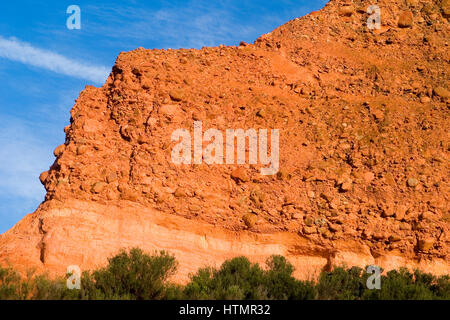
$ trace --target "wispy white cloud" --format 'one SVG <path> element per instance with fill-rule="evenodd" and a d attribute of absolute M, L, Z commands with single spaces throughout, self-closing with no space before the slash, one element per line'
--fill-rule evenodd
<path fill-rule="evenodd" d="M 0 57 L 49 70 L 55 72 L 73 77 L 89 80 L 98 83 L 103 83 L 106 79 L 110 71 L 110 68 L 90 64 L 73 60 L 54 52 L 34 47 L 31 45 L 14 38 L 7 39 L 1 36 L 0 37 Z"/>

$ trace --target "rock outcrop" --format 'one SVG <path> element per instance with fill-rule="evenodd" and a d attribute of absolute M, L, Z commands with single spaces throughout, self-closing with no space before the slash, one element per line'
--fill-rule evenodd
<path fill-rule="evenodd" d="M 190 273 L 205 265 L 217 265 L 236 255 L 247 255 L 252 261 L 262 262 L 272 254 L 283 254 L 294 264 L 298 278 L 312 278 L 324 268 L 342 264 L 362 266 L 376 264 L 388 269 L 404 266 L 438 274 L 450 274 L 448 186 L 449 40 L 448 1 L 377 1 L 381 14 L 381 28 L 372 30 L 367 27 L 369 1 L 332 1 L 322 10 L 294 20 L 259 38 L 252 44 L 242 43 L 236 47 L 222 46 L 202 49 L 156 50 L 139 49 L 120 54 L 105 85 L 101 88 L 85 87 L 71 112 L 71 124 L 65 128 L 66 142 L 55 149 L 56 162 L 39 177 L 47 191 L 46 199 L 37 210 L 0 237 L 0 260 L 23 270 L 34 268 L 54 274 L 63 274 L 69 265 L 78 265 L 85 270 L 100 266 L 121 248 L 138 246 L 147 251 L 165 249 L 175 254 L 180 263 L 177 279 L 182 283 Z M 170 156 L 177 142 L 172 141 L 172 133 L 180 128 L 194 133 L 194 122 L 201 123 L 203 133 L 209 129 L 279 129 L 279 171 L 274 175 L 261 175 L 261 164 L 189 164 L 175 164 Z"/>

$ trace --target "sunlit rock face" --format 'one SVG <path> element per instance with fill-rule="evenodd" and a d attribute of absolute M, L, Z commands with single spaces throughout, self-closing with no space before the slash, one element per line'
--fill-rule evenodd
<path fill-rule="evenodd" d="M 251 44 L 242 43 L 237 47 L 222 46 L 202 49 L 158 50 L 139 49 L 120 54 L 105 85 L 101 88 L 85 87 L 72 110 L 65 143 L 55 149 L 56 162 L 39 177 L 47 191 L 46 199 L 37 210 L 0 237 L 0 261 L 23 271 L 31 269 L 56 275 L 63 274 L 71 264 L 85 270 L 99 267 L 122 248 L 139 247 L 148 252 L 163 249 L 175 254 L 180 264 L 174 280 L 185 283 L 189 274 L 204 266 L 217 266 L 227 259 L 243 254 L 256 262 L 263 262 L 272 254 L 284 254 L 296 268 L 296 277 L 312 279 L 322 270 L 337 265 L 357 266 L 378 265 L 387 270 L 404 266 L 438 274 L 448 274 L 450 270 L 449 256 L 448 169 L 449 52 L 448 43 L 450 29 L 444 1 L 378 1 L 379 10 L 367 11 L 371 1 L 332 1 L 322 10 L 289 22 Z M 256 132 L 259 147 L 244 146 L 244 160 L 238 163 L 238 141 L 233 152 L 227 152 L 226 132 L 230 129 Z M 269 164 L 264 163 L 259 133 L 267 132 L 266 157 L 277 152 L 276 170 L 263 175 Z M 184 161 L 176 161 L 175 150 L 185 150 Z M 372 29 L 374 20 L 376 12 L 381 12 L 380 25 Z M 274 129 L 279 131 L 277 148 L 271 139 Z M 207 131 L 221 133 L 222 139 L 209 137 Z M 186 132 L 186 140 L 173 132 Z"/>

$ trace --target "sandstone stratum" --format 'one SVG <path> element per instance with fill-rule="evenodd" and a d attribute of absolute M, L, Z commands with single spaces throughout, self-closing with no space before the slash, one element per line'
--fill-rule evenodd
<path fill-rule="evenodd" d="M 180 263 L 176 281 L 185 282 L 189 274 L 204 266 L 217 266 L 227 259 L 243 254 L 255 262 L 263 262 L 272 254 L 283 254 L 296 268 L 296 277 L 310 280 L 322 270 L 337 265 L 357 266 L 378 265 L 387 270 L 404 266 L 440 275 L 450 273 L 449 244 L 450 240 L 449 185 L 449 110 L 450 95 L 449 66 L 450 1 L 423 0 L 384 1 L 334 1 L 328 3 L 322 10 L 294 20 L 259 38 L 252 44 L 176 50 L 149 50 L 141 48 L 119 55 L 110 75 L 102 88 L 86 86 L 71 111 L 70 125 L 65 128 L 66 142 L 55 149 L 56 162 L 39 177 L 47 191 L 45 200 L 34 213 L 28 215 L 0 237 L 0 261 L 24 272 L 29 269 L 61 276 L 71 264 L 86 270 L 101 266 L 122 248 L 139 247 L 148 252 L 163 249 L 173 253 Z M 213 128 L 224 131 L 229 128 L 279 129 L 279 172 L 274 175 L 261 175 L 259 164 L 174 164 L 171 160 L 172 132 L 183 127 L 192 133 L 194 121 L 201 121 L 203 131 Z M 375 4 L 381 8 L 381 28 L 372 30 L 367 27 L 367 7 Z"/>

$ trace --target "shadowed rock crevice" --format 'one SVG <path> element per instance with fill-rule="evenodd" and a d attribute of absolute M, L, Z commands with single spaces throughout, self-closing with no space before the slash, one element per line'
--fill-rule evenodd
<path fill-rule="evenodd" d="M 47 233 L 48 232 L 44 230 L 44 219 L 39 219 L 39 223 L 38 228 L 39 228 L 39 232 L 42 236 L 40 242 L 38 243 L 39 253 L 39 258 L 42 263 L 45 264 L 45 259 L 46 247 L 45 238 Z"/>

